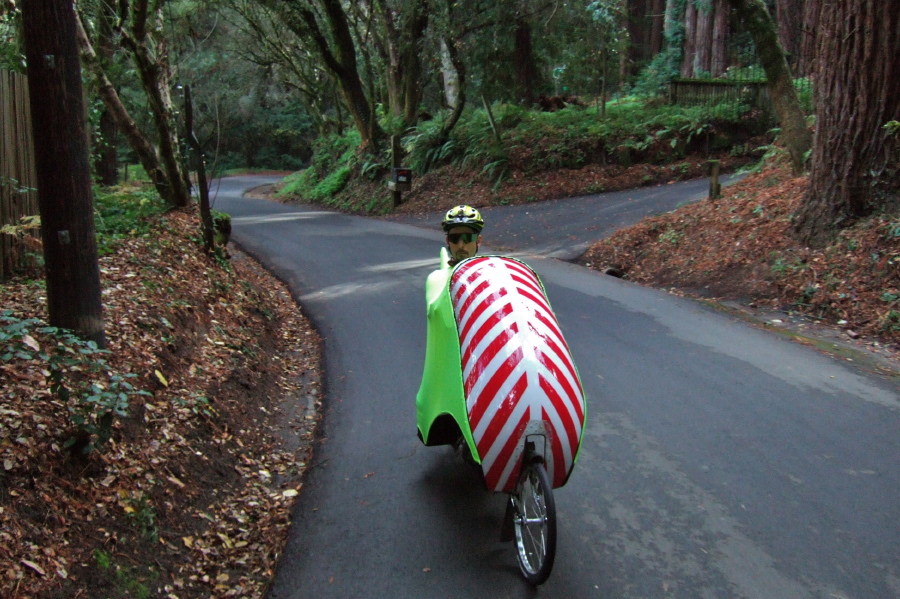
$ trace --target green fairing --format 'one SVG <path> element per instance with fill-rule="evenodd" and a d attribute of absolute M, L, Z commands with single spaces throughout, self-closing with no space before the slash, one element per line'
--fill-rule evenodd
<path fill-rule="evenodd" d="M 427 445 L 439 444 L 429 439 L 435 420 L 446 414 L 453 418 L 466 440 L 475 461 L 481 463 L 469 424 L 463 386 L 459 337 L 449 290 L 453 268 L 448 264 L 449 256 L 446 248 L 442 248 L 440 258 L 440 268 L 429 275 L 426 282 L 427 328 L 427 338 L 424 370 L 421 385 L 416 398 L 417 424 L 421 439 Z"/>

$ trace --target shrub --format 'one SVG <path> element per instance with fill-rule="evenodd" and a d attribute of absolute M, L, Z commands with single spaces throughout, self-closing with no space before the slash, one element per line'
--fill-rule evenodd
<path fill-rule="evenodd" d="M 115 418 L 127 416 L 130 396 L 150 394 L 145 391 L 137 390 L 126 380 L 136 375 L 116 373 L 102 356 L 110 353 L 99 348 L 95 342 L 82 340 L 67 330 L 45 326 L 37 319 L 18 320 L 8 309 L 0 312 L 0 361 L 9 362 L 15 359 L 36 360 L 45 364 L 45 372 L 51 391 L 67 404 L 70 419 L 77 433 L 66 441 L 66 446 L 79 449 L 85 453 L 102 449 L 111 437 Z M 44 350 L 34 335 L 38 336 L 52 349 Z"/>

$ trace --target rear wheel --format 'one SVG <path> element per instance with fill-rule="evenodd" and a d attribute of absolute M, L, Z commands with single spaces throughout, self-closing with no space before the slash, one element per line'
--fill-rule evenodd
<path fill-rule="evenodd" d="M 549 478 L 542 462 L 537 459 L 524 465 L 516 491 L 511 497 L 514 511 L 513 518 L 518 558 L 521 571 L 528 582 L 534 585 L 540 585 L 548 579 L 554 563 L 556 547 L 556 522 L 555 505 Z"/>

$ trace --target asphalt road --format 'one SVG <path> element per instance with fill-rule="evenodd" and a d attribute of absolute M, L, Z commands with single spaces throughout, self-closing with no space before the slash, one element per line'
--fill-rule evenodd
<path fill-rule="evenodd" d="M 606 276 L 541 254 L 574 257 L 584 241 L 576 231 L 561 241 L 552 223 L 575 223 L 589 235 L 626 223 L 611 206 L 617 202 L 638 214 L 650 204 L 686 201 L 704 187 L 684 186 L 684 198 L 675 186 L 526 207 L 493 209 L 486 215 L 497 245 L 513 249 L 540 274 L 582 376 L 588 400 L 588 423 L 581 454 L 569 483 L 556 491 L 560 541 L 554 572 L 547 583 L 535 591 L 520 578 L 512 545 L 497 541 L 505 497 L 484 492 L 449 448 L 425 448 L 416 439 L 414 401 L 423 362 L 425 335 L 423 287 L 426 274 L 436 266 L 442 235 L 436 230 L 238 197 L 242 189 L 265 181 L 256 177 L 225 179 L 214 206 L 233 215 L 233 239 L 288 284 L 325 340 L 326 384 L 324 438 L 295 509 L 293 527 L 269 594 L 273 598 L 515 598 L 519 597 L 612 598 L 888 599 L 900 596 L 900 394 L 894 384 L 859 373 L 845 364 L 683 299 Z"/>

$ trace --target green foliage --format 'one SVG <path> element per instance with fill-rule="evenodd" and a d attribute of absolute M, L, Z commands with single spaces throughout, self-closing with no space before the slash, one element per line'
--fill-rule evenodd
<path fill-rule="evenodd" d="M 146 182 L 150 182 L 150 178 L 144 168 L 141 164 L 133 164 L 125 163 L 118 168 L 119 180 L 125 183 Z"/>
<path fill-rule="evenodd" d="M 213 221 L 214 239 L 215 243 L 220 246 L 226 246 L 230 240 L 231 226 L 231 214 L 216 210 L 211 210 L 211 216 Z"/>
<path fill-rule="evenodd" d="M 794 86 L 797 93 L 800 104 L 803 111 L 806 115 L 813 113 L 814 109 L 813 84 L 812 78 L 807 77 L 794 79 Z"/>
<path fill-rule="evenodd" d="M 402 140 L 405 153 L 404 163 L 420 176 L 438 167 L 453 165 L 485 178 L 498 188 L 513 170 L 531 173 L 560 168 L 579 168 L 602 161 L 636 161 L 666 164 L 700 147 L 735 147 L 734 136 L 716 137 L 720 131 L 748 130 L 749 108 L 743 105 L 677 106 L 630 98 L 608 103 L 605 118 L 600 118 L 599 107 L 572 105 L 554 112 L 542 112 L 507 103 L 494 103 L 491 110 L 501 141 L 497 140 L 485 108 L 467 109 L 447 138 L 442 137 L 444 112 L 410 130 Z M 352 201 L 355 209 L 365 209 L 363 204 L 344 197 L 336 199 L 354 173 L 372 180 L 382 177 L 391 161 L 388 154 L 357 156 L 356 134 L 320 139 L 311 167 L 286 179 L 281 194 L 341 207 L 343 202 Z M 383 197 L 366 200 L 380 209 Z"/>
<path fill-rule="evenodd" d="M 670 227 L 666 231 L 659 235 L 659 240 L 662 242 L 667 243 L 676 247 L 680 241 L 680 240 L 684 238 L 684 233 L 675 229 Z"/>
<path fill-rule="evenodd" d="M 432 165 L 447 163 L 453 159 L 461 148 L 456 140 L 443 138 L 441 134 L 445 118 L 449 115 L 445 112 L 433 120 L 420 122 L 403 140 L 403 146 L 407 157 L 406 165 L 420 175 L 429 171 Z"/>
<path fill-rule="evenodd" d="M 24 271 L 29 267 L 43 267 L 43 253 L 34 251 L 27 250 L 28 245 L 21 243 L 30 238 L 40 238 L 40 232 L 41 220 L 39 215 L 21 217 L 18 223 L 3 225 L 0 229 L 0 234 L 4 234 L 12 236 L 16 238 L 24 250 L 18 256 L 18 263 L 16 267 Z"/>
<path fill-rule="evenodd" d="M 773 259 L 770 268 L 773 274 L 783 276 L 804 269 L 804 264 L 797 258 L 788 261 L 786 258 L 773 253 L 773 255 L 769 257 Z"/>
<path fill-rule="evenodd" d="M 115 594 L 110 597 L 133 599 L 146 599 L 152 596 L 150 584 L 158 579 L 158 574 L 150 569 L 144 574 L 139 574 L 137 569 L 132 567 L 124 567 L 115 563 L 111 554 L 97 548 L 93 553 L 94 560 L 102 575 L 110 577 L 110 581 L 115 590 Z"/>
<path fill-rule="evenodd" d="M 103 357 L 110 352 L 99 348 L 95 342 L 82 340 L 69 331 L 47 326 L 37 319 L 18 320 L 8 309 L 0 313 L 0 361 L 9 362 L 15 359 L 36 360 L 45 364 L 45 371 L 51 392 L 67 404 L 70 420 L 79 433 L 66 441 L 66 447 L 79 443 L 85 453 L 102 449 L 111 437 L 114 418 L 126 416 L 130 397 L 149 393 L 135 389 L 127 380 L 135 375 L 123 375 L 114 371 Z M 45 351 L 33 334 L 43 337 L 49 348 Z"/>
<path fill-rule="evenodd" d="M 311 190 L 308 199 L 320 202 L 328 200 L 333 197 L 344 188 L 352 171 L 350 166 L 345 165 L 339 167 L 324 178 Z"/>
<path fill-rule="evenodd" d="M 156 523 L 156 515 L 152 505 L 142 491 L 138 491 L 132 495 L 123 497 L 123 501 L 126 513 L 131 522 L 144 538 L 152 543 L 157 543 L 159 539 L 158 534 L 158 529 Z"/>
<path fill-rule="evenodd" d="M 276 197 L 303 196 L 307 195 L 312 188 L 318 183 L 318 175 L 315 168 L 312 166 L 288 176 L 284 179 L 285 185 L 277 192 Z"/>
<path fill-rule="evenodd" d="M 651 98 L 666 95 L 668 91 L 669 83 L 680 75 L 679 64 L 682 52 L 680 47 L 666 50 L 656 55 L 646 67 L 640 73 L 633 87 L 633 92 L 639 97 Z"/>
<path fill-rule="evenodd" d="M 24 74 L 26 69 L 25 53 L 21 33 L 21 15 L 18 8 L 14 6 L 10 8 L 5 8 L 0 14 L 0 69 L 18 72 Z"/>
<path fill-rule="evenodd" d="M 887 131 L 888 135 L 900 137 L 900 121 L 895 120 L 891 120 L 883 126 Z"/>
<path fill-rule="evenodd" d="M 152 217 L 167 211 L 167 206 L 154 189 L 122 186 L 110 188 L 95 188 L 94 204 L 95 214 L 95 226 L 97 234 L 98 252 L 101 256 L 113 253 L 118 243 L 124 238 L 147 235 L 151 229 L 153 221 Z"/>
<path fill-rule="evenodd" d="M 196 415 L 208 417 L 212 417 L 214 410 L 211 405 L 208 398 L 200 393 L 196 392 L 192 392 L 188 398 L 175 397 L 173 401 L 178 405 L 189 410 Z"/>
<path fill-rule="evenodd" d="M 356 163 L 356 152 L 361 142 L 359 134 L 355 129 L 349 129 L 342 135 L 331 135 L 317 139 L 315 145 L 312 161 L 312 165 L 320 176 L 324 176 L 341 166 L 348 166 Z"/>
<path fill-rule="evenodd" d="M 344 188 L 352 173 L 361 167 L 357 153 L 360 143 L 359 134 L 354 130 L 349 130 L 343 135 L 333 135 L 322 138 L 316 141 L 313 159 L 310 167 L 285 179 L 286 183 L 278 195 L 282 197 L 287 196 L 296 196 L 308 201 L 327 203 Z M 371 164 L 366 172 L 371 172 Z M 370 155 L 368 161 L 374 160 Z"/>

